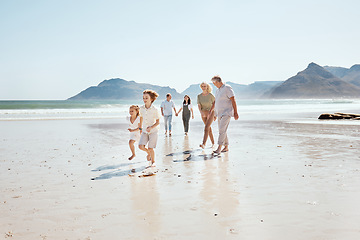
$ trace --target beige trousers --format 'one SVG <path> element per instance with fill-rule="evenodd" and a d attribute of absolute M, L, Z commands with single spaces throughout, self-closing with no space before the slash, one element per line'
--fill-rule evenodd
<path fill-rule="evenodd" d="M 230 145 L 229 144 L 227 133 L 227 130 L 230 122 L 231 116 L 226 116 L 226 115 L 218 118 L 218 126 L 219 134 L 218 141 L 218 145 L 226 146 Z"/>

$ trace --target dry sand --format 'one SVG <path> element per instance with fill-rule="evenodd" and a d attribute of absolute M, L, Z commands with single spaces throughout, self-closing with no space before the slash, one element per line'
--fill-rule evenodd
<path fill-rule="evenodd" d="M 268 121 L 232 120 L 229 127 L 230 151 L 218 157 L 212 155 L 209 147 L 204 150 L 197 148 L 201 138 L 203 125 L 199 122 L 192 121 L 189 136 L 184 137 L 180 120 L 175 120 L 173 137 L 166 137 L 160 132 L 156 152 L 157 174 L 149 177 L 137 177 L 146 165 L 145 154 L 136 149 L 137 157 L 130 162 L 126 158 L 130 156 L 126 126 L 118 123 L 115 119 L 101 120 L 5 121 L 0 123 L 0 170 L 0 238 L 13 239 L 261 239 L 305 239 L 309 240 L 332 239 L 360 239 L 360 211 L 358 205 L 360 198 L 360 123 L 349 124 L 303 123 L 280 121 Z M 133 168 L 137 171 L 133 177 L 129 176 Z"/>

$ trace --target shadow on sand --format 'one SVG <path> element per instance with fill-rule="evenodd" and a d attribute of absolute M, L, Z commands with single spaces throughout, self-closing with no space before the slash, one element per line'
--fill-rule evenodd
<path fill-rule="evenodd" d="M 172 156 L 177 156 L 181 155 L 185 158 L 183 159 L 176 159 L 172 161 L 174 162 L 178 162 L 195 161 L 203 161 L 221 158 L 221 155 L 219 154 L 212 154 L 214 153 L 208 154 L 202 154 L 196 155 L 195 153 L 199 152 L 203 152 L 203 150 L 202 149 L 198 149 L 196 150 L 188 150 L 181 152 L 175 153 L 171 153 L 166 155 L 167 157 Z"/>
<path fill-rule="evenodd" d="M 119 169 L 122 167 L 130 166 L 134 164 L 142 163 L 144 162 L 128 162 L 130 163 L 126 163 L 114 165 L 109 165 L 101 166 L 91 171 L 96 172 L 107 170 L 114 170 L 106 173 L 104 173 L 97 177 L 91 178 L 91 180 L 99 180 L 110 179 L 114 177 L 117 177 L 128 176 L 128 175 L 140 172 L 146 169 L 146 166 L 142 166 L 125 170 L 123 169 Z"/>

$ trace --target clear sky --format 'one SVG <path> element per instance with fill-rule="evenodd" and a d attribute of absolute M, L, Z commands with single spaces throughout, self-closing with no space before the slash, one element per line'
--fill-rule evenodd
<path fill-rule="evenodd" d="M 302 70 L 312 61 L 320 65 L 340 66 L 348 68 L 360 62 L 360 33 L 359 29 L 360 17 L 360 0 L 325 1 L 321 0 L 279 1 L 235 0 L 231 1 L 193 0 L 172 1 L 168 0 L 130 0 L 126 1 L 116 0 L 0 0 L 0 100 L 13 99 L 65 99 L 74 95 L 90 86 L 94 86 L 106 79 L 116 78 L 173 87 L 180 92 L 192 84 L 210 80 L 213 75 L 219 74 L 224 80 L 244 84 L 260 81 L 285 80 Z"/>

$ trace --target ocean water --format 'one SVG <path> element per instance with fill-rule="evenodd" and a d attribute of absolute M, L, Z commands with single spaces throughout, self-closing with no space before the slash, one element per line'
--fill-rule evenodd
<path fill-rule="evenodd" d="M 124 119 L 128 114 L 128 107 L 133 104 L 142 105 L 142 101 L 126 100 L 93 100 L 81 101 L 55 100 L 53 101 L 0 101 L 0 121 L 16 121 L 39 120 L 55 120 L 78 119 L 108 119 L 115 118 Z M 328 112 L 331 113 L 337 112 L 360 113 L 360 99 L 333 100 L 331 99 L 312 100 L 314 99 L 300 100 L 288 99 L 286 100 L 238 100 L 237 102 L 240 119 L 251 120 L 249 119 L 268 120 L 273 120 L 280 119 L 305 121 L 316 121 L 319 114 Z M 181 106 L 181 100 L 174 100 L 178 110 Z M 200 115 L 196 105 L 194 106 L 195 117 Z M 158 100 L 153 104 L 159 108 L 162 100 Z M 201 121 L 199 117 L 194 120 Z"/>

